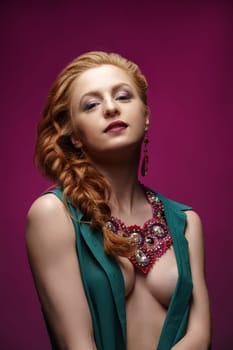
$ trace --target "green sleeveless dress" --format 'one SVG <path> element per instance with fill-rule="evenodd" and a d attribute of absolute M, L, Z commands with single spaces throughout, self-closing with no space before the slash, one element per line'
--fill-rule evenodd
<path fill-rule="evenodd" d="M 79 260 L 82 280 L 87 300 L 89 305 L 93 326 L 95 342 L 98 350 L 127 350 L 126 337 L 126 317 L 124 280 L 120 269 L 114 258 L 104 253 L 103 246 L 103 238 L 101 232 L 92 230 L 88 224 L 82 221 L 83 214 L 72 206 L 68 201 L 69 210 L 72 216 L 76 239 L 77 256 Z M 192 280 L 189 260 L 188 247 L 188 243 L 184 235 L 186 224 L 186 219 L 185 210 L 190 210 L 191 208 L 171 200 L 156 192 L 157 197 L 163 202 L 167 222 L 172 236 L 178 271 L 178 280 L 169 305 L 157 348 L 156 350 L 169 350 L 173 346 L 185 335 L 190 307 L 192 292 Z M 59 350 L 54 335 L 44 315 L 53 350 Z M 63 200 L 62 191 L 59 187 L 45 193 L 52 193 L 57 196 L 60 200 Z"/>

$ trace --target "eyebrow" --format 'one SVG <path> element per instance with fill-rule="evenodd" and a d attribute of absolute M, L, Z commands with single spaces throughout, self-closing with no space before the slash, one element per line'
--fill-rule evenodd
<path fill-rule="evenodd" d="M 132 91 L 132 87 L 129 84 L 125 83 L 120 83 L 118 84 L 117 84 L 113 86 L 112 85 L 111 92 L 115 93 L 113 92 L 117 91 L 120 88 L 125 86 L 131 89 Z M 81 97 L 80 102 L 87 96 L 97 96 L 97 98 L 100 94 L 101 93 L 97 90 L 92 90 L 94 91 L 90 91 L 86 93 L 82 96 Z"/>

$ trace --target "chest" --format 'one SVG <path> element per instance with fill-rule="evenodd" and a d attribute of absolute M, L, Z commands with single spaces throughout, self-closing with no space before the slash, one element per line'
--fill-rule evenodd
<path fill-rule="evenodd" d="M 135 296 L 139 294 L 140 298 L 140 291 L 147 291 L 158 302 L 166 308 L 168 307 L 170 301 L 176 285 L 178 277 L 178 272 L 175 255 L 173 247 L 170 247 L 166 252 L 159 260 L 157 260 L 147 275 L 137 271 L 130 261 L 126 258 L 118 258 L 118 263 L 120 267 L 124 280 L 125 288 L 125 294 L 127 299 Z"/>

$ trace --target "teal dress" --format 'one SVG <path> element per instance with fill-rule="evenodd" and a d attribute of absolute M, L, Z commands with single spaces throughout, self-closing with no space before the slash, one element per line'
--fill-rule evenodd
<path fill-rule="evenodd" d="M 88 223 L 82 222 L 83 214 L 75 208 L 68 201 L 68 207 L 73 219 L 72 219 L 75 231 L 77 255 L 78 256 L 82 280 L 91 315 L 93 326 L 95 342 L 98 350 L 127 350 L 126 337 L 126 313 L 124 280 L 120 269 L 114 258 L 104 253 L 103 246 L 103 238 L 101 232 L 92 229 Z M 192 280 L 189 260 L 188 247 L 188 243 L 184 235 L 186 224 L 186 216 L 184 211 L 192 209 L 191 208 L 173 201 L 156 192 L 157 197 L 161 200 L 164 206 L 166 219 L 172 236 L 178 271 L 178 280 L 169 305 L 157 348 L 156 350 L 168 350 L 180 340 L 185 335 L 190 307 L 192 292 Z M 52 346 L 52 350 L 59 350 L 55 338 L 45 318 Z M 63 200 L 61 188 L 57 188 L 48 192 L 55 194 L 59 198 Z"/>

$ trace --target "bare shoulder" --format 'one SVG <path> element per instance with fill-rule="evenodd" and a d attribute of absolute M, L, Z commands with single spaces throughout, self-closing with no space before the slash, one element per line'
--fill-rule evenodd
<path fill-rule="evenodd" d="M 35 219 L 38 217 L 51 215 L 55 214 L 59 211 L 60 212 L 65 212 L 65 209 L 63 204 L 54 194 L 50 193 L 48 193 L 37 198 L 32 204 L 28 212 L 27 217 L 29 219 Z"/>
<path fill-rule="evenodd" d="M 189 244 L 189 248 L 191 261 L 191 263 L 193 259 L 193 265 L 197 263 L 194 261 L 199 261 L 200 265 L 204 263 L 205 249 L 205 244 L 202 221 L 199 215 L 199 214 L 192 210 L 188 211 L 186 211 L 187 218 L 187 222 L 185 234 Z"/>
<path fill-rule="evenodd" d="M 33 221 L 36 223 L 39 219 L 39 221 L 44 220 L 52 220 L 56 219 L 56 220 L 60 221 L 64 220 L 64 218 L 69 216 L 69 214 L 64 205 L 62 201 L 55 196 L 54 194 L 50 193 L 48 193 L 36 199 L 32 204 L 28 212 L 27 217 L 27 221 Z"/>
<path fill-rule="evenodd" d="M 187 231 L 202 231 L 202 221 L 198 213 L 192 210 L 187 210 L 189 211 L 185 211 L 185 212 L 187 219 Z"/>
<path fill-rule="evenodd" d="M 56 239 L 57 243 L 59 238 L 67 239 L 73 237 L 73 227 L 71 219 L 69 213 L 60 199 L 59 199 L 53 194 L 49 193 L 42 196 L 36 199 L 32 204 L 27 214 L 26 223 L 26 238 L 27 242 L 40 239 L 47 240 L 51 240 Z"/>
<path fill-rule="evenodd" d="M 198 213 L 192 210 L 189 210 L 185 212 L 187 217 L 187 222 L 185 235 L 189 242 L 195 242 L 199 245 L 202 246 L 204 242 L 202 241 L 204 240 L 203 233 L 203 228 L 202 221 Z"/>

